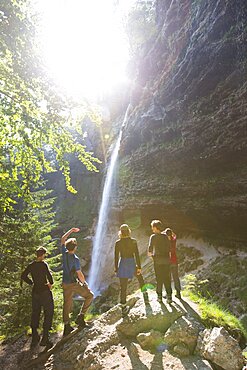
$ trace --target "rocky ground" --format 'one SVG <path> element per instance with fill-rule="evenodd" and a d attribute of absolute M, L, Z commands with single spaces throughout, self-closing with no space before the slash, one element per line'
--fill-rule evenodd
<path fill-rule="evenodd" d="M 109 300 L 105 297 L 101 306 L 102 313 L 94 321 L 92 327 L 85 329 L 73 337 L 47 359 L 41 363 L 32 365 L 32 361 L 37 355 L 37 351 L 29 351 L 30 339 L 25 336 L 20 337 L 15 343 L 2 345 L 0 351 L 0 368 L 8 370 L 17 369 L 47 369 L 51 370 L 74 369 L 96 370 L 101 369 L 139 370 L 148 369 L 156 370 L 161 369 L 191 370 L 198 369 L 202 370 L 213 369 L 215 363 L 222 366 L 229 363 L 231 367 L 221 367 L 229 370 L 242 369 L 241 351 L 236 342 L 225 332 L 221 333 L 219 328 L 215 328 L 216 332 L 210 331 L 205 331 L 201 322 L 197 306 L 186 298 L 181 301 L 175 298 L 172 305 L 168 305 L 164 299 L 162 305 L 156 301 L 156 294 L 150 283 L 148 292 L 149 302 L 144 302 L 142 294 L 139 290 L 133 295 L 129 296 L 128 303 L 131 308 L 128 317 L 123 319 L 120 307 L 117 303 L 117 298 Z M 204 245 L 198 241 L 195 245 L 200 253 L 195 253 L 194 261 L 203 260 L 203 264 L 195 262 L 196 270 L 202 271 L 206 266 L 214 261 L 219 254 L 224 256 L 224 250 L 220 250 L 208 245 Z M 143 274 L 151 281 L 152 269 L 148 260 L 143 267 Z M 181 240 L 182 248 L 191 247 L 192 240 Z M 134 280 L 129 287 L 130 292 L 138 288 Z M 220 359 L 215 359 L 212 353 L 220 352 Z M 58 341 L 61 337 L 61 333 L 53 337 L 54 342 Z M 205 350 L 212 347 L 209 341 L 214 341 L 214 350 Z M 110 289 L 111 294 L 114 295 L 115 283 Z M 207 346 L 203 345 L 203 341 L 208 341 Z M 188 264 L 185 259 L 183 269 Z M 232 357 L 239 360 L 234 363 Z M 227 354 L 235 355 L 226 358 Z M 215 346 L 220 347 L 215 352 Z"/>

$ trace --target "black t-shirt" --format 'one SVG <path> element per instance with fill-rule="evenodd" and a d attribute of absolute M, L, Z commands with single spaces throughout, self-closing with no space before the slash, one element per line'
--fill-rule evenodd
<path fill-rule="evenodd" d="M 150 237 L 148 251 L 153 254 L 154 262 L 157 264 L 170 264 L 170 242 L 168 238 L 165 234 L 158 233 L 156 234 L 152 234 Z"/>
<path fill-rule="evenodd" d="M 50 271 L 49 270 L 47 263 L 43 261 L 33 261 L 33 262 L 29 264 L 25 270 L 23 272 L 20 278 L 30 285 L 33 285 L 33 292 L 38 293 L 42 292 L 49 289 L 47 285 L 47 283 L 53 284 L 53 279 Z M 27 276 L 31 273 L 32 280 Z"/>
<path fill-rule="evenodd" d="M 116 241 L 115 246 L 115 271 L 118 268 L 119 254 L 121 258 L 135 258 L 136 264 L 139 269 L 141 268 L 139 253 L 136 240 L 129 237 L 125 238 L 122 238 Z"/>

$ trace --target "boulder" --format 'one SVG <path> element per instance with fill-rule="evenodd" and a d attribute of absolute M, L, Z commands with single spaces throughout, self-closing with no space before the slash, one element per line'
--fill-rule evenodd
<path fill-rule="evenodd" d="M 190 349 L 183 343 L 178 343 L 178 344 L 174 346 L 173 350 L 177 355 L 181 357 L 185 357 L 190 355 Z"/>
<path fill-rule="evenodd" d="M 139 313 L 130 313 L 126 320 L 124 320 L 117 325 L 117 330 L 127 337 L 134 337 L 138 334 L 142 332 L 146 332 L 152 329 L 156 330 L 160 330 L 161 332 L 165 332 L 177 318 L 182 316 L 182 313 L 178 311 L 174 311 L 166 315 L 162 313 L 155 315 L 143 316 Z"/>
<path fill-rule="evenodd" d="M 225 370 L 241 370 L 244 365 L 244 359 L 240 348 L 237 341 L 232 337 L 229 334 L 223 327 L 219 328 L 215 327 L 212 329 L 207 329 L 202 332 L 199 336 L 196 350 L 198 351 L 200 355 L 207 359 L 211 361 Z"/>
<path fill-rule="evenodd" d="M 139 333 L 137 336 L 137 340 L 143 349 L 157 349 L 163 344 L 164 344 L 163 336 L 161 332 L 153 330 L 149 331 L 151 332 L 145 333 Z"/>
<path fill-rule="evenodd" d="M 155 330 L 164 333 L 179 317 L 183 316 L 184 312 L 181 308 L 158 303 L 156 293 L 152 291 L 149 291 L 149 304 L 145 305 L 142 299 L 139 299 L 136 303 L 131 309 L 127 317 L 123 320 L 116 324 L 116 328 L 120 333 L 127 337 L 136 337 L 139 333 L 148 332 Z"/>
<path fill-rule="evenodd" d="M 121 305 L 119 304 L 110 309 L 105 313 L 101 316 L 101 322 L 105 323 L 103 324 L 111 325 L 115 323 L 121 319 L 122 317 L 122 312 Z M 139 299 L 138 297 L 133 297 L 129 299 L 127 303 L 130 308 L 132 308 Z"/>
<path fill-rule="evenodd" d="M 184 345 L 189 350 L 189 354 L 193 354 L 196 347 L 198 336 L 200 331 L 203 330 L 203 326 L 200 323 L 190 316 L 182 317 L 175 321 L 167 331 L 164 336 L 164 341 L 168 346 L 173 348 L 179 345 Z"/>

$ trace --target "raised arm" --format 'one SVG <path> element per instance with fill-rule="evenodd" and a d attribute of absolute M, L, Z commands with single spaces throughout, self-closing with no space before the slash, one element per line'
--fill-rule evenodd
<path fill-rule="evenodd" d="M 80 231 L 80 229 L 78 228 L 72 228 L 64 234 L 61 239 L 61 245 L 64 245 L 67 239 L 72 233 L 76 233 Z"/>

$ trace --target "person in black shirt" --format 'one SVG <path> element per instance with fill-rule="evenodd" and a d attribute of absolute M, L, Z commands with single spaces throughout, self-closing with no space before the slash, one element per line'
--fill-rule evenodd
<path fill-rule="evenodd" d="M 126 299 L 127 291 L 128 279 L 132 279 L 135 275 L 137 277 L 141 290 L 144 286 L 144 282 L 143 277 L 141 273 L 141 267 L 139 253 L 136 240 L 130 237 L 131 231 L 126 223 L 120 226 L 119 237 L 115 244 L 115 271 L 120 281 L 120 302 L 122 306 L 122 311 L 124 315 L 127 314 L 129 309 L 126 305 Z M 147 300 L 147 293 L 144 292 L 144 299 Z"/>
<path fill-rule="evenodd" d="M 51 347 L 52 343 L 49 338 L 49 330 L 51 329 L 53 316 L 54 312 L 54 307 L 53 296 L 51 290 L 53 283 L 53 279 L 48 267 L 47 263 L 43 262 L 47 251 L 44 247 L 39 247 L 36 251 L 36 260 L 29 264 L 26 268 L 21 275 L 21 279 L 25 281 L 29 285 L 33 286 L 32 291 L 32 312 L 31 319 L 32 337 L 31 348 L 38 344 L 40 338 L 37 330 L 39 326 L 40 315 L 42 307 L 44 311 L 43 336 L 40 343 L 41 346 L 47 346 Z M 32 280 L 27 276 L 31 273 Z"/>
<path fill-rule="evenodd" d="M 156 290 L 159 302 L 162 302 L 162 289 L 164 284 L 166 290 L 167 296 L 167 302 L 170 303 L 172 302 L 171 276 L 170 273 L 170 242 L 166 234 L 161 233 L 162 229 L 162 225 L 161 221 L 157 220 L 153 220 L 151 223 L 153 233 L 150 237 L 148 251 L 148 255 L 153 258 L 154 264 L 154 268 L 156 279 L 157 285 Z"/>

